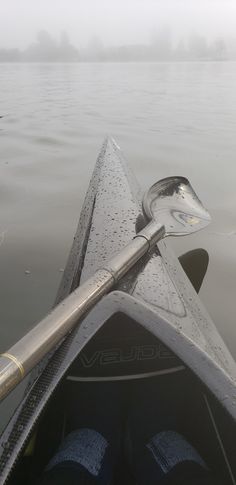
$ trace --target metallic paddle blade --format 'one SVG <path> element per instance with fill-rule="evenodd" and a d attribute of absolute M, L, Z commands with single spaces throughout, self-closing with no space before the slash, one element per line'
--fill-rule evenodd
<path fill-rule="evenodd" d="M 169 177 L 161 180 L 156 183 L 148 190 L 143 199 L 143 209 L 149 220 L 154 219 L 165 227 L 165 236 L 171 235 L 175 236 L 186 235 L 200 230 L 204 228 L 210 223 L 211 219 L 209 212 L 204 207 L 194 191 L 189 181 L 185 177 Z"/>

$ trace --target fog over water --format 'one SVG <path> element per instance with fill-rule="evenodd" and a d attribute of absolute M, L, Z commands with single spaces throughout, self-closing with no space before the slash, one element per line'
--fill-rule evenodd
<path fill-rule="evenodd" d="M 89 0 L 85 2 L 81 0 L 33 0 L 9 0 L 5 2 L 1 0 L 0 9 L 0 47 L 12 48 L 16 47 L 23 49 L 32 42 L 39 30 L 46 30 L 53 36 L 57 37 L 62 30 L 66 30 L 70 37 L 72 42 L 77 48 L 86 46 L 93 35 L 99 36 L 105 45 L 140 44 L 149 42 L 153 32 L 167 26 L 171 31 L 175 40 L 195 32 L 205 36 L 209 40 L 215 37 L 235 37 L 236 5 L 235 0 L 118 0 Z"/>

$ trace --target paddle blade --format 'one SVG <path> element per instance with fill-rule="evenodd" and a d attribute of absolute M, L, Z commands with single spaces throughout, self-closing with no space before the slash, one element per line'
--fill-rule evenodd
<path fill-rule="evenodd" d="M 176 236 L 191 234 L 204 228 L 210 223 L 211 219 L 210 215 L 204 207 L 194 191 L 189 181 L 183 177 L 169 177 L 159 181 L 152 186 L 145 195 L 143 201 L 143 209 L 146 215 L 150 219 L 154 219 L 165 227 L 165 236 L 171 235 Z"/>

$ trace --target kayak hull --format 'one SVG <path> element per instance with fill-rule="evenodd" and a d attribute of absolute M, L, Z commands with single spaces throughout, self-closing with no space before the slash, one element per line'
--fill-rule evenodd
<path fill-rule="evenodd" d="M 103 385 L 108 382 L 119 381 L 122 387 L 127 382 L 148 379 L 163 379 L 185 372 L 186 366 L 194 377 L 193 389 L 197 387 L 203 415 L 209 407 L 223 417 L 224 428 L 235 426 L 236 416 L 236 365 L 175 255 L 166 241 L 161 241 L 151 253 L 146 256 L 121 280 L 116 289 L 102 299 L 75 330 L 71 332 L 61 344 L 40 363 L 31 374 L 24 398 L 5 430 L 0 441 L 0 469 L 2 484 L 7 480 L 38 422 L 47 404 L 49 411 L 55 396 L 63 401 L 64 386 Z M 87 279 L 109 259 L 122 249 L 146 223 L 142 210 L 142 192 L 126 164 L 119 148 L 113 140 L 107 139 L 104 143 L 93 173 L 68 261 L 55 303 L 60 302 L 81 283 Z M 231 456 L 232 444 L 226 438 L 227 453 Z M 225 477 L 229 480 L 230 472 L 226 465 Z M 213 455 L 222 464 L 215 449 Z M 214 425 L 209 417 L 209 429 Z"/>

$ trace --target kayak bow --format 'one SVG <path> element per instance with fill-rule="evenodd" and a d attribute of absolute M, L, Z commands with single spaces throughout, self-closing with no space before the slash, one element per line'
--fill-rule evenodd
<path fill-rule="evenodd" d="M 52 350 L 96 303 L 117 284 L 120 279 L 150 250 L 163 238 L 169 236 L 179 236 L 191 234 L 206 227 L 210 221 L 210 215 L 197 197 L 188 180 L 182 177 L 169 177 L 154 184 L 145 195 L 143 202 L 144 212 L 151 221 L 139 232 L 133 238 L 120 252 L 107 262 L 92 276 L 77 289 L 73 291 L 70 295 L 24 337 L 8 351 L 0 355 L 0 400 L 4 398 L 45 356 L 48 352 Z"/>
<path fill-rule="evenodd" d="M 161 240 L 146 254 L 116 282 L 115 290 L 104 296 L 73 330 L 38 364 L 30 375 L 24 397 L 18 408 L 5 429 L 0 440 L 0 470 L 1 482 L 20 483 L 26 483 L 33 470 L 43 469 L 49 458 L 53 442 L 58 443 L 66 429 L 65 418 L 68 401 L 71 395 L 78 394 L 83 385 L 91 386 L 117 380 L 123 387 L 127 381 L 138 382 L 141 387 L 143 379 L 152 379 L 157 388 L 160 377 L 165 379 L 169 387 L 171 377 L 186 371 L 190 373 L 191 388 L 186 390 L 186 412 L 189 416 L 188 431 L 193 443 L 198 442 L 197 448 L 206 452 L 208 460 L 216 472 L 221 473 L 227 485 L 234 483 L 235 465 L 234 454 L 236 410 L 236 365 L 233 359 L 166 240 Z M 172 231 L 171 225 L 195 230 L 197 198 L 194 194 L 191 210 L 183 210 L 183 203 L 189 200 L 189 187 L 185 178 L 178 179 L 178 191 L 164 181 L 145 196 L 143 203 L 145 217 L 143 213 L 139 187 L 126 165 L 119 149 L 113 140 L 108 139 L 104 144 L 93 173 L 72 248 L 56 300 L 57 305 L 88 281 L 99 268 L 111 269 L 104 263 L 112 260 L 138 233 L 142 234 L 150 214 L 157 211 L 157 219 L 168 228 L 167 233 Z M 200 218 L 204 225 L 209 222 L 209 217 L 203 208 Z M 153 194 L 158 189 L 159 204 L 155 204 Z M 30 440 L 37 424 L 37 431 L 34 440 Z M 50 441 L 47 434 L 49 423 L 51 432 Z M 148 247 L 147 240 L 140 236 L 144 243 Z M 172 217 L 167 221 L 168 213 Z"/>

